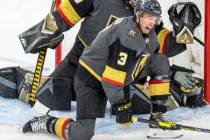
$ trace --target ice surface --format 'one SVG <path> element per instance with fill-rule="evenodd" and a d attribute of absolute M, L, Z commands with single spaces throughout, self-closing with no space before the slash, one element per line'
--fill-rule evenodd
<path fill-rule="evenodd" d="M 46 140 L 57 139 L 51 135 L 47 134 L 35 134 L 25 135 L 21 133 L 21 128 L 24 123 L 35 116 L 40 116 L 30 108 L 30 106 L 23 103 L 18 100 L 14 99 L 7 99 L 0 97 L 0 139 L 15 140 L 27 140 L 30 138 L 31 140 L 40 139 Z M 134 123 L 130 126 L 124 126 L 116 125 L 114 116 L 110 117 L 109 108 L 108 106 L 106 112 L 106 117 L 102 119 L 97 119 L 95 135 L 92 139 L 95 140 L 128 140 L 126 139 L 133 140 L 137 140 L 141 139 L 142 140 L 147 139 L 146 136 L 150 131 L 147 124 L 139 123 Z M 171 120 L 182 124 L 200 127 L 206 128 L 210 128 L 209 122 L 210 120 L 210 105 L 205 107 L 196 109 L 183 108 L 179 108 L 168 112 L 167 117 Z M 183 131 L 184 137 L 178 139 L 180 140 L 184 140 L 188 139 L 193 140 L 197 140 L 202 137 L 202 140 L 210 140 L 210 134 L 201 133 L 188 131 Z M 75 118 L 76 114 L 76 105 L 74 101 L 72 105 L 72 110 L 67 112 L 51 111 L 49 114 L 58 117 L 70 117 Z M 140 117 L 147 118 L 150 116 L 146 114 L 147 115 L 137 115 Z"/>

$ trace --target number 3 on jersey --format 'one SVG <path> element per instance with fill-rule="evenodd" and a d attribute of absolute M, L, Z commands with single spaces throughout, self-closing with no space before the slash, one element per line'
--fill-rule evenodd
<path fill-rule="evenodd" d="M 125 65 L 127 60 L 128 54 L 123 52 L 120 52 L 119 54 L 119 58 L 117 62 L 117 64 L 122 66 Z"/>

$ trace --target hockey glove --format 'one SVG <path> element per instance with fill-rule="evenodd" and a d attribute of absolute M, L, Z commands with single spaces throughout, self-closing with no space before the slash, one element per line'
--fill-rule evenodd
<path fill-rule="evenodd" d="M 198 87 L 199 82 L 200 81 L 196 80 L 196 78 L 191 75 L 192 74 L 181 72 L 177 72 L 175 76 L 175 80 L 180 87 L 180 90 L 184 93 L 192 93 L 196 91 Z"/>
<path fill-rule="evenodd" d="M 194 71 L 186 68 L 174 65 L 172 65 L 171 70 L 172 71 L 171 78 L 176 85 L 180 88 L 181 92 L 188 94 L 189 92 L 189 94 L 195 92 L 196 88 L 197 89 L 200 82 L 194 77 L 191 75 L 195 72 Z"/>
<path fill-rule="evenodd" d="M 172 73 L 171 77 L 173 86 L 170 88 L 173 88 L 173 95 L 178 101 L 181 105 L 191 107 L 197 107 L 206 105 L 206 102 L 203 97 L 203 80 L 192 76 L 192 75 L 194 72 L 192 70 L 181 67 L 174 65 L 171 67 Z"/>
<path fill-rule="evenodd" d="M 112 105 L 112 109 L 116 116 L 116 123 L 122 124 L 127 126 L 131 124 L 132 122 L 132 114 L 131 103 L 132 102 L 128 101 L 122 100 L 124 101 L 121 101 Z"/>
<path fill-rule="evenodd" d="M 60 32 L 54 17 L 52 13 L 49 13 L 46 17 L 46 18 L 36 25 L 29 29 L 19 35 L 19 38 L 23 47 L 25 53 L 36 53 L 43 49 L 44 48 L 52 48 L 52 49 L 56 48 L 59 43 L 63 40 L 64 36 L 61 32 Z"/>
<path fill-rule="evenodd" d="M 31 89 L 33 78 L 33 73 L 28 72 L 27 74 L 26 72 L 24 78 L 19 80 L 21 82 L 17 82 L 20 84 L 18 84 L 18 88 L 19 100 L 23 102 L 23 103 L 27 103 L 28 105 L 29 101 L 29 97 L 31 93 Z M 40 83 L 40 86 L 42 86 L 48 78 L 49 77 L 42 76 Z"/>

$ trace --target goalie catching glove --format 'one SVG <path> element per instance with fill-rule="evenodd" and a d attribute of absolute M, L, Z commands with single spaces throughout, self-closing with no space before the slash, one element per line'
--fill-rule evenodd
<path fill-rule="evenodd" d="M 195 3 L 191 2 L 179 2 L 175 4 L 174 4 L 170 7 L 168 11 L 169 19 L 173 26 L 174 34 L 176 38 L 176 42 L 179 43 L 188 44 L 192 44 L 193 42 L 193 37 L 195 28 L 201 23 L 201 14 L 198 7 L 197 7 Z"/>
<path fill-rule="evenodd" d="M 29 29 L 19 35 L 19 38 L 24 49 L 25 53 L 35 53 L 39 52 L 44 48 L 52 48 L 52 49 L 56 48 L 59 43 L 63 40 L 64 36 L 61 32 L 58 27 L 55 19 L 53 14 L 51 13 L 49 13 L 46 17 L 46 18 L 36 25 Z"/>
<path fill-rule="evenodd" d="M 172 65 L 171 70 L 171 77 L 172 81 L 171 82 L 171 86 L 170 91 L 171 89 L 172 94 L 181 106 L 196 107 L 206 105 L 206 103 L 203 97 L 203 80 L 195 77 L 193 75 L 194 71 L 186 68 L 174 65 Z"/>

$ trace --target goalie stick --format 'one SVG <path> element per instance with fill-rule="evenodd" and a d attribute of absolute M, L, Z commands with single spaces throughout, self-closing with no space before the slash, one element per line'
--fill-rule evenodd
<path fill-rule="evenodd" d="M 175 128 L 179 130 L 195 131 L 197 132 L 210 133 L 210 129 L 202 128 L 191 126 L 183 125 L 175 123 L 171 123 L 159 121 L 158 122 L 149 120 L 147 119 L 145 119 L 137 117 L 132 117 L 132 121 L 135 122 L 151 123 L 156 123 L 157 125 L 157 123 L 162 127 L 167 129 L 168 130 L 173 130 Z"/>
<path fill-rule="evenodd" d="M 38 58 L 36 65 L 33 79 L 32 84 L 32 88 L 31 93 L 29 97 L 29 103 L 33 108 L 36 112 L 43 114 L 47 114 L 49 112 L 49 108 L 36 101 L 36 94 L 41 78 L 42 71 L 44 66 L 45 59 L 47 51 L 47 48 L 43 48 L 39 53 Z M 50 11 L 53 12 L 56 4 L 56 0 L 53 0 L 52 3 Z"/>
<path fill-rule="evenodd" d="M 47 49 L 45 48 L 43 49 L 39 52 L 39 53 L 36 65 L 33 79 L 31 89 L 31 93 L 29 97 L 29 103 L 32 107 L 33 106 L 36 100 L 36 92 L 38 88 L 41 78 L 41 74 L 43 69 L 45 59 L 47 51 Z"/>

